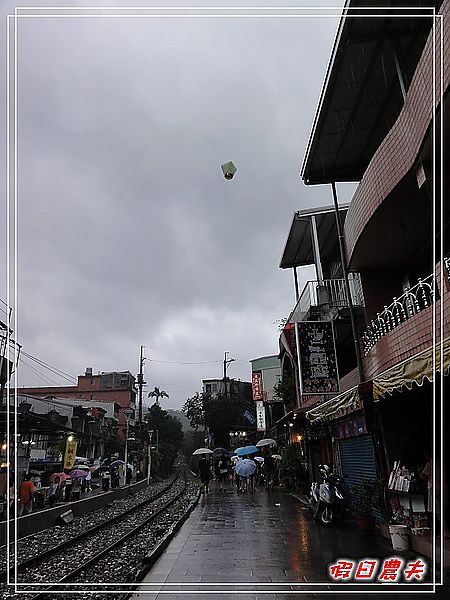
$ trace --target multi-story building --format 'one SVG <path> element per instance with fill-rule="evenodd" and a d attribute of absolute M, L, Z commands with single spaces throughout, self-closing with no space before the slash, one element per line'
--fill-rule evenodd
<path fill-rule="evenodd" d="M 281 381 L 281 364 L 278 355 L 271 355 L 250 360 L 252 371 L 253 401 L 257 402 L 262 402 L 265 414 L 266 431 L 270 429 L 274 423 L 284 415 L 284 406 L 281 399 L 276 393 L 275 386 Z"/>
<path fill-rule="evenodd" d="M 127 426 L 127 413 L 122 411 L 133 411 L 129 419 L 129 425 L 134 425 L 135 420 L 136 400 L 135 377 L 129 372 L 104 372 L 94 375 L 91 368 L 87 368 L 84 375 L 78 376 L 77 386 L 20 388 L 19 392 L 37 397 L 49 398 L 53 397 L 62 398 L 80 399 L 105 403 L 115 403 L 120 406 L 118 417 L 119 436 L 124 438 Z"/>
<path fill-rule="evenodd" d="M 216 398 L 220 396 L 236 396 L 247 402 L 252 403 L 252 383 L 243 381 L 232 378 L 227 378 L 225 383 L 224 379 L 202 379 L 202 389 L 203 393 L 211 395 L 212 398 Z M 226 395 L 225 392 L 225 384 L 226 386 Z"/>
<path fill-rule="evenodd" d="M 329 458 L 356 482 L 363 477 L 383 477 L 386 489 L 386 512 L 395 507 L 411 525 L 425 511 L 420 474 L 431 454 L 439 452 L 440 396 L 445 395 L 450 364 L 450 303 L 448 221 L 442 190 L 447 185 L 448 171 L 441 148 L 446 146 L 448 129 L 440 126 L 447 121 L 450 104 L 447 92 L 450 78 L 449 45 L 439 43 L 450 36 L 450 2 L 413 2 L 403 16 L 384 14 L 384 18 L 371 17 L 352 9 L 362 3 L 350 0 L 342 17 L 301 173 L 306 185 L 330 184 L 330 198 L 338 215 L 337 183 L 359 182 L 346 212 L 341 233 L 336 221 L 332 236 L 343 244 L 329 251 L 339 271 L 317 273 L 317 282 L 306 284 L 291 315 L 284 342 L 299 394 L 291 416 L 300 420 L 313 447 L 320 440 L 323 459 L 328 448 Z M 300 393 L 296 329 L 303 320 L 333 320 L 337 352 L 339 388 L 334 394 L 309 396 Z M 322 268 L 328 236 L 308 224 L 311 235 L 290 235 L 281 266 L 294 267 L 311 262 Z M 343 291 L 341 307 L 333 307 L 336 289 Z M 395 482 L 394 466 L 404 479 L 402 491 Z M 430 19 L 434 8 L 443 19 Z M 348 278 L 351 302 L 344 285 Z M 314 246 L 321 250 L 313 257 Z"/>

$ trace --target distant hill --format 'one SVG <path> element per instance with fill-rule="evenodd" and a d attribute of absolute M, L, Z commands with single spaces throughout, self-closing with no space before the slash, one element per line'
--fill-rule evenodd
<path fill-rule="evenodd" d="M 178 410 L 170 409 L 166 409 L 167 413 L 171 416 L 176 418 L 181 422 L 183 431 L 190 431 L 193 429 L 190 425 L 189 421 L 185 414 L 182 411 Z"/>

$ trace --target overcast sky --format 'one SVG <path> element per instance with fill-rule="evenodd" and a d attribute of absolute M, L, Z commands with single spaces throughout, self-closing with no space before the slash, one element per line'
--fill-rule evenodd
<path fill-rule="evenodd" d="M 186 398 L 201 388 L 201 378 L 221 377 L 224 350 L 237 360 L 229 368 L 229 376 L 250 381 L 250 359 L 279 352 L 276 320 L 288 316 L 294 304 L 292 273 L 277 268 L 295 210 L 333 202 L 328 188 L 306 188 L 298 176 L 336 32 L 337 19 L 123 18 L 28 18 L 19 21 L 18 55 L 19 97 L 18 122 L 19 232 L 17 326 L 15 334 L 25 351 L 75 377 L 91 366 L 95 372 L 125 369 L 137 374 L 140 344 L 145 344 L 145 376 L 149 389 L 158 386 L 171 395 L 165 406 L 179 409 Z M 70 384 L 26 358 L 19 368 L 19 385 Z M 219 165 L 232 159 L 239 170 L 232 182 L 223 179 Z M 12 3 L 2 2 L 3 16 L 14 9 Z M 341 7 L 342 0 L 328 0 L 321 5 Z M 7 298 L 3 274 L 1 299 Z M 127 6 L 109 1 L 106 6 Z"/>

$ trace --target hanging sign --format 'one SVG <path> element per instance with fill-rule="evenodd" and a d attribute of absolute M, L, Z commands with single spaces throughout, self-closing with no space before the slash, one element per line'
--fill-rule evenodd
<path fill-rule="evenodd" d="M 67 440 L 65 453 L 64 460 L 64 469 L 72 469 L 75 463 L 77 446 L 78 442 L 74 440 L 71 441 Z"/>
<path fill-rule="evenodd" d="M 298 330 L 300 351 L 301 367 L 302 389 L 303 394 L 319 393 L 323 394 L 332 393 L 337 393 L 339 390 L 339 379 L 338 375 L 333 325 L 331 322 L 306 321 L 298 323 Z"/>
<path fill-rule="evenodd" d="M 257 431 L 266 431 L 266 425 L 265 410 L 264 403 L 261 401 L 257 401 L 256 404 L 256 413 L 257 427 Z"/>
<path fill-rule="evenodd" d="M 263 397 L 262 392 L 262 375 L 260 371 L 258 372 L 253 372 L 252 375 L 252 382 L 253 400 L 255 401 L 262 400 Z"/>

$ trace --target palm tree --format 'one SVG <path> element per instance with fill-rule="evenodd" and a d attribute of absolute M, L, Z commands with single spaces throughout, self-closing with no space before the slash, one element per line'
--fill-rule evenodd
<path fill-rule="evenodd" d="M 165 397 L 169 398 L 169 396 L 166 391 L 161 390 L 157 387 L 155 387 L 153 391 L 148 393 L 148 397 L 154 397 L 155 399 L 155 403 L 158 407 L 159 405 L 159 399 Z"/>

